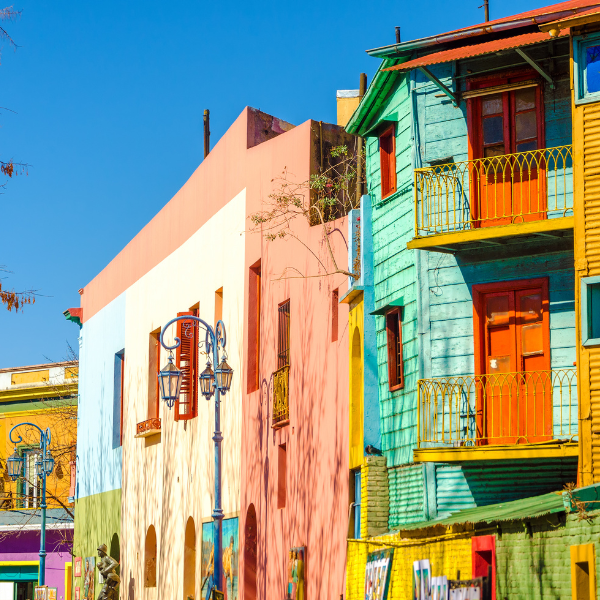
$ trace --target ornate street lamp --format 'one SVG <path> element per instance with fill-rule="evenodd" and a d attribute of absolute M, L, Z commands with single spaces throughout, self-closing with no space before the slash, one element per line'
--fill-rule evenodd
<path fill-rule="evenodd" d="M 6 460 L 7 466 L 7 471 L 12 481 L 16 481 L 21 475 L 23 468 L 24 462 L 24 458 L 20 456 L 16 447 L 15 448 L 13 454 Z"/>
<path fill-rule="evenodd" d="M 202 395 L 206 398 L 207 402 L 214 394 L 214 390 L 215 376 L 210 363 L 208 361 L 206 367 L 199 377 L 200 388 Z"/>
<path fill-rule="evenodd" d="M 159 372 L 158 376 L 161 395 L 169 408 L 173 407 L 176 400 L 179 398 L 181 385 L 183 377 L 182 371 L 177 369 L 173 362 L 172 352 L 167 365 Z"/>
<path fill-rule="evenodd" d="M 223 438 L 220 428 L 220 397 L 229 391 L 231 386 L 233 371 L 225 359 L 226 333 L 225 326 L 222 320 L 218 321 L 214 329 L 206 322 L 200 318 L 192 315 L 185 315 L 171 320 L 163 327 L 160 336 L 161 345 L 167 350 L 172 351 L 181 345 L 181 340 L 176 337 L 174 346 L 168 346 L 164 340 L 165 331 L 174 323 L 178 321 L 191 321 L 194 327 L 203 327 L 206 332 L 204 347 L 209 359 L 205 369 L 199 376 L 200 392 L 208 400 L 215 396 L 215 428 L 213 436 L 215 457 L 215 501 L 213 513 L 214 549 L 214 559 L 213 586 L 209 585 L 206 598 L 211 597 L 212 589 L 222 584 L 223 556 L 222 533 L 222 522 L 224 514 L 221 505 L 221 474 L 222 452 L 221 445 Z M 172 354 L 169 359 L 169 363 L 158 375 L 160 383 L 161 396 L 170 409 L 178 399 L 181 389 L 182 372 L 172 364 Z M 218 365 L 214 372 L 210 364 Z"/>
<path fill-rule="evenodd" d="M 220 389 L 222 394 L 224 394 L 229 391 L 231 384 L 233 373 L 233 371 L 224 358 L 223 358 L 222 362 L 218 365 L 215 372 L 216 374 L 216 380 L 218 388 Z"/>
<path fill-rule="evenodd" d="M 44 431 L 34 423 L 24 422 L 13 426 L 9 433 L 9 440 L 16 446 L 13 455 L 7 459 L 7 470 L 9 475 L 13 481 L 17 480 L 22 474 L 24 465 L 24 457 L 19 456 L 16 445 L 24 441 L 20 435 L 17 439 L 13 439 L 13 431 L 19 427 L 24 426 L 28 426 L 38 430 L 40 437 L 40 446 L 41 453 L 35 463 L 35 474 L 41 481 L 41 500 L 40 504 L 41 512 L 41 533 L 39 557 L 39 586 L 45 585 L 45 565 L 46 551 L 45 547 L 46 533 L 46 479 L 53 471 L 55 462 L 50 452 L 49 448 L 51 440 L 51 433 L 49 427 Z"/>

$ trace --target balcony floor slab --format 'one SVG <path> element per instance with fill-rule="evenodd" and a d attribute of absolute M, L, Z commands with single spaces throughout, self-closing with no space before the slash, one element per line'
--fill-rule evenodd
<path fill-rule="evenodd" d="M 567 246 L 572 245 L 574 222 L 573 216 L 534 221 L 491 227 L 483 227 L 460 231 L 426 236 L 419 236 L 412 239 L 406 246 L 410 249 L 419 249 L 453 254 L 475 250 L 488 249 L 502 250 L 512 246 L 521 246 L 525 244 L 542 244 L 547 248 Z"/>
<path fill-rule="evenodd" d="M 415 449 L 413 453 L 414 462 L 438 462 L 442 463 L 490 460 L 504 460 L 571 457 L 578 455 L 578 442 L 566 442 L 554 441 L 545 443 L 502 446 L 470 446 L 455 448 L 437 448 Z"/>

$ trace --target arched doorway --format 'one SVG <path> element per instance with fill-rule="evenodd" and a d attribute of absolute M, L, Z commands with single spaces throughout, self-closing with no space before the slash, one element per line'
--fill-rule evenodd
<path fill-rule="evenodd" d="M 112 537 L 110 545 L 109 555 L 115 560 L 120 563 L 120 546 L 119 537 L 116 532 Z M 118 575 L 120 575 L 120 564 L 115 570 Z"/>
<path fill-rule="evenodd" d="M 156 532 L 154 526 L 150 525 L 146 534 L 145 547 L 144 578 L 144 587 L 156 587 L 157 583 L 157 543 Z"/>
<path fill-rule="evenodd" d="M 196 549 L 196 536 L 194 519 L 190 516 L 187 522 L 185 531 L 184 554 L 184 568 L 183 591 L 183 599 L 186 600 L 190 597 L 195 597 L 195 589 Z"/>
<path fill-rule="evenodd" d="M 257 578 L 257 521 L 255 508 L 253 504 L 250 504 L 247 510 L 245 524 L 244 547 L 244 600 L 256 600 L 257 596 L 256 582 Z"/>

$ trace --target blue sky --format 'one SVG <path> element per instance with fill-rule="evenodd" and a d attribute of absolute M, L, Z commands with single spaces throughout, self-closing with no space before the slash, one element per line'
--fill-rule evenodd
<path fill-rule="evenodd" d="M 127 2 L 57 2 L 25 0 L 13 6 L 23 14 L 16 22 L 4 24 L 19 46 L 18 51 L 3 43 L 0 71 L 0 105 L 17 113 L 0 110 L 0 158 L 30 163 L 29 175 L 11 179 L 0 197 L 1 214 L 0 263 L 12 271 L 2 280 L 3 288 L 36 289 L 41 295 L 35 304 L 16 314 L 0 309 L 0 368 L 64 359 L 68 343 L 77 347 L 78 328 L 63 318 L 64 309 L 79 306 L 78 289 L 87 284 L 180 188 L 202 159 L 202 111 L 210 108 L 212 139 L 215 143 L 247 104 L 296 124 L 311 118 L 335 123 L 335 91 L 357 87 L 360 72 L 373 76 L 379 61 L 366 56 L 365 49 L 394 43 L 394 26 L 401 25 L 403 41 L 482 22 L 481 0 L 449 3 L 441 0 L 387 1 L 222 2 L 131 0 Z M 543 6 L 546 2 L 533 0 L 491 0 L 491 19 Z"/>

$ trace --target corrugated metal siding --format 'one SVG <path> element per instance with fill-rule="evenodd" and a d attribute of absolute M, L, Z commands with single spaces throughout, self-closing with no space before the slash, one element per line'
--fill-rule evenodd
<path fill-rule="evenodd" d="M 388 470 L 390 502 L 389 529 L 397 526 L 426 520 L 424 505 L 424 489 L 423 464 L 392 468 Z"/>
<path fill-rule="evenodd" d="M 589 276 L 595 276 L 600 275 L 600 102 L 583 106 L 584 188 L 585 238 L 585 249 Z M 593 478 L 595 482 L 600 481 L 600 435 L 593 432 L 600 432 L 600 348 L 589 348 L 589 375 L 590 405 L 592 421 L 592 434 L 591 438 Z"/>
<path fill-rule="evenodd" d="M 559 460 L 549 459 L 539 460 L 474 462 L 469 464 L 436 464 L 437 500 L 438 518 L 445 518 L 460 510 L 516 500 L 562 490 L 565 483 L 576 482 L 577 476 L 577 457 Z"/>

